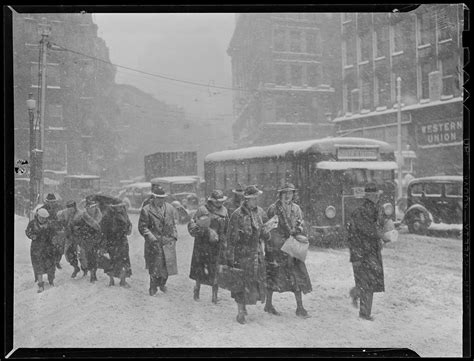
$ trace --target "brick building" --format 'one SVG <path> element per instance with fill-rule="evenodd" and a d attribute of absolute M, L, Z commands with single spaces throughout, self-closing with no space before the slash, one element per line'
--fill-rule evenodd
<path fill-rule="evenodd" d="M 339 27 L 340 20 L 338 14 L 306 13 L 247 13 L 236 15 L 236 26 L 228 50 L 232 63 L 233 88 L 242 89 L 234 92 L 233 104 L 235 120 L 233 126 L 234 143 L 238 146 L 269 144 L 287 141 L 307 139 L 332 135 L 333 129 L 330 119 L 334 116 L 339 95 L 338 86 L 340 82 L 340 47 L 333 45 L 339 43 L 340 34 Z"/>
<path fill-rule="evenodd" d="M 463 58 L 461 37 L 463 29 L 463 4 L 440 4 L 436 5 L 422 5 L 410 13 L 342 13 L 340 26 L 342 57 L 342 96 L 341 113 L 334 120 L 337 135 L 361 136 L 386 141 L 397 147 L 397 101 L 396 78 L 401 77 L 402 150 L 410 149 L 416 157 L 414 172 L 417 176 L 441 174 L 462 174 L 462 143 L 463 127 L 462 80 Z"/>
<path fill-rule="evenodd" d="M 44 133 L 44 150 L 43 169 L 72 174 L 89 173 L 114 178 L 113 162 L 116 156 L 115 147 L 115 134 L 111 131 L 118 109 L 110 95 L 114 85 L 115 70 L 113 66 L 76 53 L 62 50 L 53 44 L 100 59 L 109 60 L 108 49 L 103 39 L 97 36 L 97 27 L 90 14 L 23 14 L 13 13 L 14 86 L 15 158 L 29 159 L 29 123 L 28 112 L 25 102 L 31 92 L 37 102 L 38 119 L 40 98 L 39 64 L 40 44 L 41 36 L 38 29 L 40 23 L 48 23 L 51 27 L 47 57 Z"/>

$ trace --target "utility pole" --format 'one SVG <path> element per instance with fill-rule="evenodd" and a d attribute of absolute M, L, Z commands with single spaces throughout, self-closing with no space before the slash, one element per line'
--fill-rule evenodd
<path fill-rule="evenodd" d="M 41 37 L 42 37 L 40 42 L 42 55 L 40 67 L 41 87 L 40 117 L 39 121 L 40 133 L 40 149 L 41 151 L 39 155 L 42 158 L 44 157 L 44 143 L 45 117 L 44 117 L 46 105 L 45 103 L 47 84 L 46 86 L 47 64 L 47 56 L 48 38 L 51 33 L 51 25 L 47 23 L 46 18 L 42 18 L 42 23 L 39 24 L 39 29 L 41 32 Z M 44 185 L 43 166 L 43 162 L 41 158 L 40 166 L 37 170 L 41 172 L 39 177 L 40 181 L 40 190 L 39 188 L 40 199 L 43 199 Z"/>
<path fill-rule="evenodd" d="M 29 116 L 29 128 L 30 142 L 29 146 L 30 154 L 29 160 L 30 158 L 29 195 L 29 211 L 28 213 L 30 216 L 35 206 L 36 192 L 36 166 L 37 166 L 35 150 L 36 146 L 36 135 L 34 123 L 34 113 L 36 106 L 36 102 L 33 98 L 33 94 L 30 92 L 28 98 L 26 102 L 28 110 Z"/>
<path fill-rule="evenodd" d="M 401 77 L 397 77 L 397 101 L 398 105 L 397 112 L 397 136 L 398 166 L 398 199 L 402 198 L 402 165 L 403 161 L 402 152 L 402 144 L 401 109 Z"/>

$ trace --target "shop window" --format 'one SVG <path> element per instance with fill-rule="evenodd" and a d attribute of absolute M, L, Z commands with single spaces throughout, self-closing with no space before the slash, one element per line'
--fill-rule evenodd
<path fill-rule="evenodd" d="M 321 66 L 318 64 L 308 64 L 307 69 L 308 81 L 308 85 L 312 87 L 316 87 L 320 84 L 321 78 Z"/>
<path fill-rule="evenodd" d="M 302 84 L 302 65 L 298 64 L 292 64 L 291 67 L 291 83 L 292 85 L 301 86 Z"/>
<path fill-rule="evenodd" d="M 376 57 L 388 56 L 389 36 L 389 29 L 388 25 L 382 24 L 376 29 L 375 33 L 376 41 Z"/>
<path fill-rule="evenodd" d="M 285 30 L 280 28 L 275 28 L 273 34 L 273 47 L 275 51 L 285 51 Z"/>
<path fill-rule="evenodd" d="M 275 84 L 280 85 L 284 85 L 287 83 L 286 76 L 286 68 L 285 64 L 279 63 L 275 63 L 274 66 L 274 78 Z"/>
<path fill-rule="evenodd" d="M 453 95 L 455 92 L 455 82 L 457 74 L 456 67 L 456 60 L 452 57 L 448 57 L 450 58 L 441 59 L 442 81 L 442 95 Z"/>
<path fill-rule="evenodd" d="M 293 52 L 300 52 L 302 51 L 301 36 L 301 31 L 297 30 L 291 30 L 290 33 L 290 51 Z"/>
<path fill-rule="evenodd" d="M 429 44 L 434 44 L 435 30 L 435 23 L 434 16 L 435 16 L 433 12 L 425 12 L 417 16 L 418 25 L 417 30 L 418 28 L 418 46 Z"/>
<path fill-rule="evenodd" d="M 360 61 L 363 61 L 368 60 L 372 58 L 372 37 L 371 32 L 366 31 L 368 32 L 366 32 L 359 36 L 360 56 Z"/>
<path fill-rule="evenodd" d="M 308 53 L 315 54 L 319 54 L 321 51 L 321 39 L 319 31 L 315 30 L 310 30 L 306 32 L 306 52 Z"/>

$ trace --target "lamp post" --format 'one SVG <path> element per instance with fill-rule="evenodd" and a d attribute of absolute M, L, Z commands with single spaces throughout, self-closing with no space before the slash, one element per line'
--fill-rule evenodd
<path fill-rule="evenodd" d="M 402 165 L 403 161 L 402 154 L 402 138 L 401 115 L 401 77 L 397 77 L 397 101 L 398 105 L 397 112 L 397 137 L 398 167 L 398 199 L 402 198 Z"/>
<path fill-rule="evenodd" d="M 36 181 L 36 164 L 34 151 L 36 147 L 36 137 L 34 125 L 34 112 L 36 108 L 36 102 L 33 98 L 33 94 L 30 92 L 28 98 L 26 102 L 28 110 L 29 116 L 29 128 L 30 142 L 29 146 L 30 152 L 30 164 L 29 197 L 29 212 L 33 211 L 36 195 L 35 183 Z"/>

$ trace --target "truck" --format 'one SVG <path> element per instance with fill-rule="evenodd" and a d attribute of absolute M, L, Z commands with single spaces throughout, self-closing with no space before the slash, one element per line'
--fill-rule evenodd
<path fill-rule="evenodd" d="M 183 176 L 196 175 L 198 174 L 197 163 L 197 151 L 181 151 L 179 152 L 159 152 L 147 155 L 144 158 L 145 181 L 149 182 L 154 178 L 160 177 Z"/>

